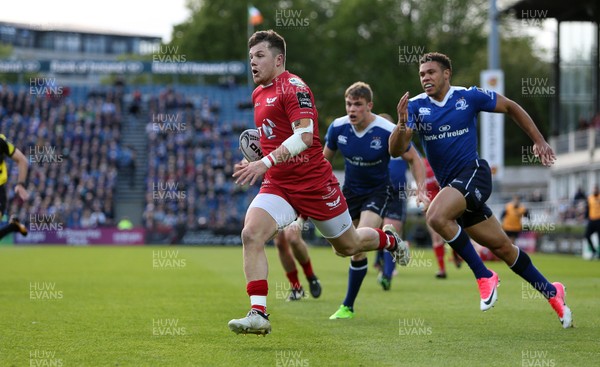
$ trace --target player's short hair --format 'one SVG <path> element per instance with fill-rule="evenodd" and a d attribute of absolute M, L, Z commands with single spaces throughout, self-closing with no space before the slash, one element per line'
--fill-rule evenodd
<path fill-rule="evenodd" d="M 350 97 L 354 99 L 364 98 L 367 102 L 372 102 L 373 96 L 372 90 L 369 84 L 359 81 L 354 83 L 346 89 L 345 94 L 345 98 Z"/>
<path fill-rule="evenodd" d="M 276 32 L 272 30 L 268 30 L 264 31 L 257 31 L 249 38 L 248 43 L 248 47 L 249 49 L 258 44 L 262 42 L 268 42 L 268 49 L 277 49 L 275 55 L 282 54 L 285 61 L 286 53 L 286 46 L 285 39 L 280 35 Z"/>
<path fill-rule="evenodd" d="M 441 66 L 443 70 L 445 69 L 449 69 L 452 74 L 452 66 L 450 58 L 446 55 L 441 53 L 435 52 L 431 52 L 423 55 L 420 60 L 419 64 L 424 64 L 424 63 L 433 61 L 437 62 Z"/>

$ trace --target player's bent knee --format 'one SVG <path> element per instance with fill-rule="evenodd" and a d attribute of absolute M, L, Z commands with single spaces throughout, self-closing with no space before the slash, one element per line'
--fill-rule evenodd
<path fill-rule="evenodd" d="M 301 241 L 300 237 L 297 233 L 293 232 L 292 232 L 288 234 L 287 239 L 291 246 L 296 247 L 300 245 L 301 245 Z"/>
<path fill-rule="evenodd" d="M 245 247 L 252 246 L 264 246 L 264 243 L 268 240 L 268 236 L 262 230 L 247 226 L 242 229 L 241 236 L 242 242 Z"/>
<path fill-rule="evenodd" d="M 334 250 L 335 254 L 341 257 L 346 257 L 355 255 L 358 252 L 352 248 L 353 247 L 345 246 L 343 242 L 339 241 L 333 241 L 330 239 L 329 241 L 332 246 Z"/>
<path fill-rule="evenodd" d="M 435 213 L 427 213 L 426 220 L 426 222 L 432 229 L 437 230 L 444 227 L 448 221 L 447 220 L 447 219 L 437 213 L 433 212 Z"/>

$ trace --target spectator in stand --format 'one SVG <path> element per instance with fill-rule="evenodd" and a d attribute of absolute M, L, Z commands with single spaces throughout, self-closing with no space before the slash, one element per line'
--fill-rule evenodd
<path fill-rule="evenodd" d="M 535 189 L 531 195 L 530 200 L 530 202 L 543 202 L 544 200 L 544 198 L 540 190 L 539 189 Z"/>
<path fill-rule="evenodd" d="M 505 208 L 501 215 L 502 228 L 509 238 L 514 245 L 519 235 L 522 230 L 522 218 L 524 217 L 531 218 L 528 209 L 524 205 L 520 203 L 520 198 L 518 195 L 514 195 L 512 201 L 511 201 L 505 205 Z"/>
<path fill-rule="evenodd" d="M 574 196 L 574 200 L 573 198 L 574 204 L 575 204 L 580 201 L 586 201 L 587 197 L 587 196 L 585 193 L 585 192 L 581 186 L 579 186 Z"/>
<path fill-rule="evenodd" d="M 592 235 L 595 233 L 598 237 L 597 239 L 600 243 L 600 190 L 597 184 L 594 187 L 592 194 L 588 196 L 587 201 L 587 210 L 586 210 L 588 222 L 586 228 L 585 235 L 589 248 L 595 258 L 597 254 L 600 260 L 600 248 L 595 249 L 592 239 Z"/>

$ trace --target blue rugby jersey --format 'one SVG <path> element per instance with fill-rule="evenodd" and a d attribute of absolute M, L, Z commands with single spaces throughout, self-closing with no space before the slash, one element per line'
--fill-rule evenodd
<path fill-rule="evenodd" d="M 477 132 L 476 128 L 477 116 L 480 111 L 493 112 L 497 101 L 496 93 L 491 91 L 475 87 L 467 89 L 463 87 L 450 87 L 445 99 L 439 102 L 422 93 L 410 99 L 408 106 L 408 119 L 407 126 L 413 129 L 418 133 L 430 164 L 441 187 L 446 185 L 463 169 L 473 161 L 479 158 L 477 151 Z"/>
<path fill-rule="evenodd" d="M 325 138 L 327 147 L 334 151 L 340 150 L 345 159 L 345 177 L 344 188 L 349 190 L 358 195 L 365 195 L 381 189 L 390 183 L 389 167 L 390 157 L 388 147 L 389 136 L 395 127 L 393 123 L 380 116 L 376 116 L 375 120 L 369 124 L 366 129 L 358 133 L 351 124 L 347 115 L 334 120 L 329 127 Z"/>

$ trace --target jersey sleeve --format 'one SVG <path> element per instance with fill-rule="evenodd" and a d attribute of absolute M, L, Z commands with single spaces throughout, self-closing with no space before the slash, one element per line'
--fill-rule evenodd
<path fill-rule="evenodd" d="M 0 153 L 4 154 L 11 157 L 14 153 L 15 149 L 14 145 L 7 141 L 4 135 L 0 134 Z"/>
<path fill-rule="evenodd" d="M 496 92 L 489 90 L 473 86 L 468 91 L 471 100 L 479 111 L 493 112 L 496 106 L 497 100 L 497 96 Z"/>
<path fill-rule="evenodd" d="M 285 111 L 290 123 L 305 118 L 313 119 L 315 122 L 317 115 L 312 93 L 306 84 L 300 79 L 296 77 L 289 77 L 285 83 L 287 84 L 283 95 Z"/>
<path fill-rule="evenodd" d="M 334 128 L 334 123 L 331 123 L 328 128 L 327 132 L 325 136 L 325 143 L 326 147 L 330 149 L 335 151 L 338 149 L 337 142 L 337 135 Z"/>

